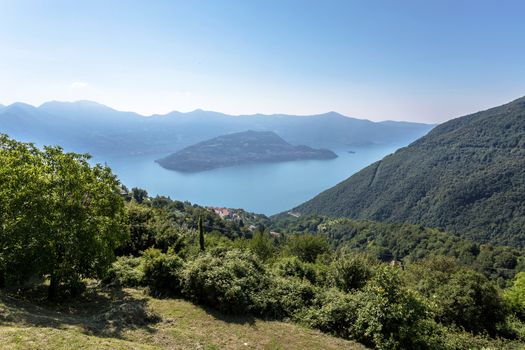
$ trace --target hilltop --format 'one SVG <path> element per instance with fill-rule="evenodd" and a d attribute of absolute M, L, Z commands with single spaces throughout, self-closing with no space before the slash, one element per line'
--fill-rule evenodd
<path fill-rule="evenodd" d="M 293 146 L 273 132 L 267 131 L 262 132 L 252 131 L 248 131 L 220 136 L 191 146 L 156 161 L 166 169 L 188 172 L 194 172 L 238 165 L 256 163 L 314 159 L 332 159 L 338 157 L 335 153 L 326 149 L 316 149 L 306 146 Z"/>
<path fill-rule="evenodd" d="M 451 120 L 436 127 L 427 135 L 366 168 L 339 184 L 294 209 L 294 212 L 356 218 L 401 223 L 405 222 L 440 228 L 479 241 L 521 246 L 525 245 L 525 201 L 525 117 L 525 98 L 521 98 L 505 105 Z"/>

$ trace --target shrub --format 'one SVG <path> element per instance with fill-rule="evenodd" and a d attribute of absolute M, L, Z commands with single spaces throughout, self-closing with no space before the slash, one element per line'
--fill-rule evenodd
<path fill-rule="evenodd" d="M 330 278 L 332 285 L 337 287 L 346 292 L 363 287 L 368 280 L 373 276 L 373 266 L 377 263 L 367 255 L 356 253 L 345 253 L 338 256 L 332 263 L 330 267 Z"/>
<path fill-rule="evenodd" d="M 306 280 L 295 278 L 274 277 L 270 281 L 268 287 L 258 293 L 256 301 L 256 305 L 258 305 L 258 312 L 263 315 L 278 319 L 293 319 L 295 315 L 299 314 L 311 305 L 316 294 L 317 290 L 311 283 Z"/>
<path fill-rule="evenodd" d="M 266 261 L 272 257 L 275 253 L 275 248 L 271 236 L 266 232 L 256 232 L 248 244 L 248 248 L 262 260 L 262 261 Z"/>
<path fill-rule="evenodd" d="M 195 301 L 212 307 L 226 313 L 241 313 L 257 309 L 256 300 L 256 295 L 267 283 L 267 277 L 263 266 L 257 258 L 251 253 L 234 249 L 227 251 L 217 251 L 215 255 L 210 252 L 201 255 L 187 264 L 184 270 L 184 294 Z"/>
<path fill-rule="evenodd" d="M 475 333 L 479 333 L 486 331 L 493 335 L 496 333 L 496 326 L 505 320 L 505 309 L 501 298 L 495 286 L 485 277 L 479 273 L 469 270 L 463 270 L 455 273 L 451 276 L 447 283 L 439 286 L 434 292 L 432 296 L 437 306 L 436 311 L 438 320 L 444 324 L 455 324 Z"/>
<path fill-rule="evenodd" d="M 150 248 L 145 251 L 142 256 L 143 262 L 143 283 L 150 288 L 150 292 L 157 295 L 176 295 L 180 294 L 182 289 L 181 278 L 181 274 L 183 267 L 183 260 L 171 252 L 163 253 L 159 249 Z"/>
<path fill-rule="evenodd" d="M 139 205 L 135 202 L 130 202 L 126 206 L 128 216 L 130 233 L 129 238 L 122 246 L 118 248 L 117 253 L 119 255 L 130 255 L 139 256 L 141 252 L 154 245 L 155 241 L 155 232 L 154 228 L 151 224 L 154 218 L 154 209 L 143 205 Z"/>
<path fill-rule="evenodd" d="M 344 293 L 337 289 L 330 289 L 324 291 L 318 295 L 314 302 L 314 305 L 304 312 L 301 316 L 301 322 L 309 326 L 340 337 L 351 338 L 351 327 L 354 323 L 356 318 L 358 304 L 350 294 Z"/>
<path fill-rule="evenodd" d="M 191 231 L 184 227 L 174 224 L 163 210 L 157 210 L 156 214 L 150 222 L 149 227 L 154 231 L 155 248 L 161 249 L 161 251 L 166 252 L 170 249 L 172 249 L 176 252 L 180 251 L 186 243 L 185 241 L 192 233 Z"/>
<path fill-rule="evenodd" d="M 451 349 L 458 350 L 501 350 L 506 349 L 511 350 L 520 349 L 521 346 L 500 338 L 494 339 L 485 334 L 481 334 L 475 335 L 464 330 L 454 327 L 446 327 L 438 324 L 432 337 L 434 341 L 432 349 L 443 350 L 447 350 Z"/>
<path fill-rule="evenodd" d="M 461 266 L 455 259 L 437 256 L 427 258 L 422 263 L 409 266 L 407 277 L 416 290 L 426 297 L 436 320 L 446 326 L 458 326 L 475 333 L 482 333 L 486 331 L 493 335 L 497 332 L 498 325 L 503 322 L 505 317 L 505 306 L 494 284 L 481 274 Z"/>
<path fill-rule="evenodd" d="M 414 292 L 405 288 L 402 284 L 398 268 L 383 265 L 363 289 L 357 292 L 355 296 L 358 307 L 355 322 L 352 326 L 351 332 L 353 337 L 366 344 L 373 345 L 378 349 L 413 349 L 426 348 L 425 339 L 429 332 L 429 312 L 422 299 Z"/>
<path fill-rule="evenodd" d="M 144 276 L 141 264 L 142 259 L 139 257 L 127 256 L 123 256 L 117 258 L 117 259 L 110 268 L 104 280 L 105 283 L 112 284 L 125 287 L 133 287 L 137 286 L 141 284 Z"/>
<path fill-rule="evenodd" d="M 510 308 L 516 315 L 522 319 L 525 319 L 525 272 L 519 272 L 515 277 L 512 286 L 505 291 L 504 296 L 505 301 Z"/>
<path fill-rule="evenodd" d="M 317 257 L 322 254 L 330 252 L 330 246 L 326 236 L 319 234 L 296 234 L 289 237 L 286 244 L 285 250 L 289 255 L 296 256 L 303 261 L 312 263 L 316 261 Z"/>
<path fill-rule="evenodd" d="M 311 282 L 316 283 L 318 279 L 316 265 L 314 264 L 302 262 L 299 258 L 295 257 L 285 257 L 276 262 L 273 267 L 273 271 L 279 276 L 284 277 L 297 277 L 301 279 L 305 278 Z"/>

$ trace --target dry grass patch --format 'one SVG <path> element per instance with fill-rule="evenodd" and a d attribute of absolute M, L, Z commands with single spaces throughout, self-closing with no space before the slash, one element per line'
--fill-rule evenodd
<path fill-rule="evenodd" d="M 73 301 L 69 301 L 59 304 L 49 304 L 37 294 L 28 298 L 0 292 L 0 343 L 3 349 L 136 349 L 348 349 L 352 350 L 365 349 L 361 345 L 288 323 L 255 319 L 251 317 L 225 316 L 212 310 L 202 308 L 186 301 L 177 299 L 158 299 L 147 296 L 139 289 L 109 290 L 91 287 L 83 298 Z"/>

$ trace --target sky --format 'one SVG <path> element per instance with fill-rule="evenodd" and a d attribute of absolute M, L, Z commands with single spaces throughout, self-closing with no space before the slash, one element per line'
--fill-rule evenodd
<path fill-rule="evenodd" d="M 18 101 L 37 105 L 50 100 L 68 101 L 93 100 L 120 110 L 134 111 L 146 115 L 198 109 L 212 110 L 231 114 L 282 113 L 306 115 L 334 111 L 350 116 L 378 120 L 404 120 L 436 123 L 501 104 L 525 95 L 525 1 L 519 0 L 386 0 L 382 1 L 286 0 L 256 0 L 116 1 L 0 0 L 0 103 L 9 104 Z"/>

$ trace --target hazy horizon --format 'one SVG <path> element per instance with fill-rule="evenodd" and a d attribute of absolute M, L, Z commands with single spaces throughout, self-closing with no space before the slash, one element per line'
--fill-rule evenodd
<path fill-rule="evenodd" d="M 373 120 L 368 119 L 357 116 L 343 114 L 337 111 L 327 111 L 316 114 L 299 114 L 275 113 L 267 114 L 263 113 L 243 114 L 230 114 L 219 111 L 202 109 L 202 107 L 187 111 L 173 110 L 166 113 L 158 114 L 159 113 L 151 114 L 142 114 L 136 111 L 130 110 L 123 110 L 113 107 L 113 106 L 90 100 L 74 100 L 70 101 L 50 100 L 39 104 L 33 104 L 22 101 L 16 101 L 8 104 L 0 102 L 0 107 L 9 107 L 18 103 L 30 106 L 37 109 L 48 103 L 68 103 L 72 104 L 87 103 L 94 104 L 114 110 L 118 112 L 129 113 L 134 113 L 141 117 L 150 118 L 148 117 L 165 116 L 174 113 L 179 113 L 186 114 L 199 111 L 210 113 L 216 113 L 234 117 L 259 116 L 265 116 L 269 117 L 276 116 L 305 117 L 312 117 L 330 114 L 331 112 L 347 118 L 370 121 L 375 123 L 390 122 L 402 122 L 417 123 L 433 125 L 437 123 L 429 123 L 414 121 L 385 119 Z"/>
<path fill-rule="evenodd" d="M 17 1 L 1 1 L 0 34 L 2 49 L 0 56 L 0 103 L 25 102 L 35 106 L 50 100 L 66 101 L 93 100 L 121 111 L 132 111 L 145 115 L 200 109 L 234 115 L 271 114 L 312 115 L 335 111 L 344 115 L 375 121 L 390 120 L 437 123 L 505 103 L 525 95 L 525 47 L 519 44 L 525 25 L 521 17 L 525 10 L 525 3 L 519 1 L 493 2 L 466 1 L 406 2 L 310 1 L 207 1 L 201 2 L 161 1 L 146 5 L 138 1 L 84 2 L 21 0 Z"/>

